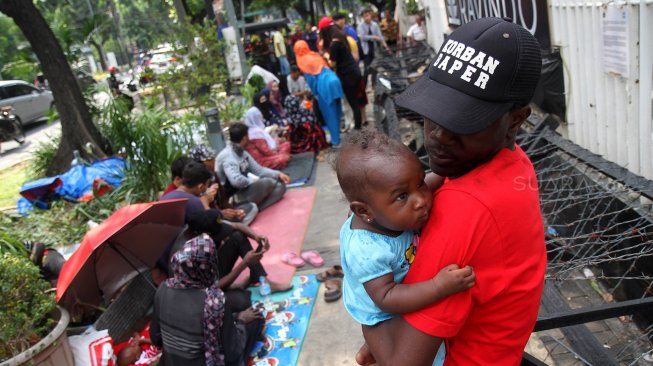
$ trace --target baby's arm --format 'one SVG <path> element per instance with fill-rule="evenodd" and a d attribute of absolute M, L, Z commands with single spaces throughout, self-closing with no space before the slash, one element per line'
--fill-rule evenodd
<path fill-rule="evenodd" d="M 444 268 L 432 279 L 412 284 L 401 284 L 395 283 L 393 273 L 387 274 L 364 283 L 364 287 L 371 298 L 378 307 L 385 312 L 393 314 L 400 314 L 414 311 L 436 302 L 452 294 L 463 291 L 474 286 L 475 282 L 475 275 L 471 267 L 467 266 L 461 269 L 456 265 L 452 264 Z"/>

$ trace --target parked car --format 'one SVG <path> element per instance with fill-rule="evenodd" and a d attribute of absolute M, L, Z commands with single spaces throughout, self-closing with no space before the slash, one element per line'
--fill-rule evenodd
<path fill-rule="evenodd" d="M 14 108 L 14 113 L 23 125 L 27 125 L 45 117 L 48 111 L 54 107 L 54 99 L 52 93 L 48 90 L 38 89 L 26 82 L 18 80 L 9 80 L 7 81 L 0 81 L 0 107 L 11 106 Z"/>
<path fill-rule="evenodd" d="M 154 53 L 149 61 L 148 66 L 157 74 L 163 73 L 167 71 L 172 68 L 174 64 L 177 60 L 175 56 L 168 52 L 162 52 L 158 53 Z"/>

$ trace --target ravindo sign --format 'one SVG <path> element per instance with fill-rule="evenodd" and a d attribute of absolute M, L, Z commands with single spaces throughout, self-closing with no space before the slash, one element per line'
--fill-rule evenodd
<path fill-rule="evenodd" d="M 476 19 L 486 17 L 509 17 L 516 23 L 521 25 L 535 35 L 540 44 L 543 49 L 550 49 L 549 27 L 547 7 L 547 2 L 543 0 L 444 0 L 447 13 L 449 26 L 456 28 L 461 25 Z"/>

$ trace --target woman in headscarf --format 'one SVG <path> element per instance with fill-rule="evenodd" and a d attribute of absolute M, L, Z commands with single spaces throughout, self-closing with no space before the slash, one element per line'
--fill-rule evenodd
<path fill-rule="evenodd" d="M 273 80 L 267 83 L 266 88 L 270 91 L 269 96 L 269 100 L 271 104 L 279 115 L 283 117 L 286 117 L 286 112 L 283 107 L 282 102 L 282 96 L 278 81 L 277 82 Z"/>
<path fill-rule="evenodd" d="M 244 365 L 254 343 L 260 338 L 264 323 L 259 312 L 250 308 L 237 314 L 234 319 L 233 311 L 223 292 L 219 287 L 218 262 L 218 250 L 212 239 L 206 234 L 198 234 L 190 230 L 187 235 L 192 236 L 171 258 L 171 268 L 174 275 L 160 285 L 155 296 L 154 313 L 150 329 L 151 338 L 154 344 L 163 348 L 162 366 L 178 365 L 199 366 Z"/>
<path fill-rule="evenodd" d="M 287 125 L 287 121 L 282 117 L 280 113 L 273 105 L 270 100 L 270 90 L 267 88 L 265 88 L 255 95 L 253 102 L 254 106 L 262 113 L 264 119 L 264 123 L 266 127 L 275 126 L 284 127 Z M 266 97 L 265 98 L 257 97 L 260 94 Z"/>
<path fill-rule="evenodd" d="M 290 133 L 291 153 L 297 153 L 311 151 L 317 153 L 328 146 L 322 128 L 318 125 L 316 116 L 302 105 L 302 99 L 293 95 L 288 95 L 285 99 L 284 104 L 287 112 L 287 116 L 290 122 Z"/>
<path fill-rule="evenodd" d="M 331 142 L 336 148 L 340 143 L 340 132 L 339 127 L 342 110 L 341 105 L 341 99 L 344 95 L 341 83 L 335 73 L 328 68 L 325 61 L 318 53 L 311 51 L 305 41 L 299 41 L 295 43 L 294 49 L 299 69 L 303 72 L 306 80 L 312 92 L 317 99 L 320 111 L 324 119 L 331 136 Z"/>
<path fill-rule="evenodd" d="M 273 169 L 281 169 L 286 166 L 290 157 L 291 144 L 271 135 L 270 133 L 266 131 L 263 114 L 256 105 L 262 105 L 266 104 L 265 100 L 267 97 L 264 92 L 260 92 L 254 95 L 254 102 L 255 106 L 251 107 L 245 114 L 244 121 L 248 128 L 248 135 L 249 141 L 245 148 L 260 165 Z"/>

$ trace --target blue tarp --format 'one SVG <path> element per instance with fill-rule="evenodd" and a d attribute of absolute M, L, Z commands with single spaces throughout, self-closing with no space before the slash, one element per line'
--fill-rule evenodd
<path fill-rule="evenodd" d="M 17 201 L 17 209 L 19 214 L 26 215 L 35 206 L 42 208 L 48 208 L 48 202 L 61 197 L 68 200 L 75 201 L 82 196 L 92 190 L 93 183 L 96 178 L 101 178 L 114 189 L 120 185 L 123 177 L 124 162 L 122 158 L 115 157 L 96 161 L 89 165 L 75 165 L 66 173 L 53 177 L 45 178 L 25 183 L 21 186 L 20 193 L 22 197 Z"/>

